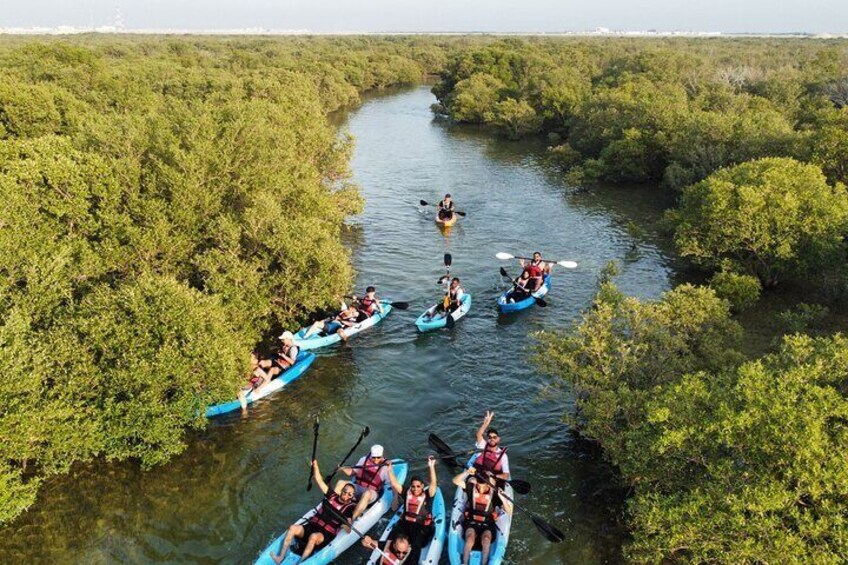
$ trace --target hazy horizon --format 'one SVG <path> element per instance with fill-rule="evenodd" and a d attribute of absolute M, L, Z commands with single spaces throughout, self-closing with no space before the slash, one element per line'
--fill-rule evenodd
<path fill-rule="evenodd" d="M 684 5 L 672 0 L 647 0 L 637 3 L 620 0 L 600 0 L 589 5 L 582 5 L 574 0 L 529 0 L 520 4 L 503 0 L 474 0 L 458 3 L 436 0 L 425 3 L 402 0 L 362 0 L 355 3 L 336 0 L 316 0 L 308 2 L 261 0 L 78 0 L 5 0 L 7 5 L 0 15 L 0 28 L 60 27 L 92 28 L 120 24 L 127 30 L 177 29 L 186 30 L 230 30 L 258 28 L 270 30 L 306 30 L 318 33 L 372 32 L 513 32 L 544 33 L 589 31 L 599 27 L 625 31 L 650 30 L 737 33 L 848 33 L 848 3 L 844 0 L 813 0 L 805 5 L 787 0 L 717 0 L 697 5 Z"/>

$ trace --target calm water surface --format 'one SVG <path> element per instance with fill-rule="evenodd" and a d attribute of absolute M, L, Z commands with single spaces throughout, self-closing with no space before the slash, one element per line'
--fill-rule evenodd
<path fill-rule="evenodd" d="M 190 437 L 188 451 L 165 466 L 146 473 L 129 463 L 84 465 L 44 486 L 37 505 L 0 537 L 0 562 L 106 563 L 110 562 L 247 563 L 318 499 L 305 491 L 312 416 L 321 416 L 320 462 L 327 469 L 351 447 L 364 423 L 372 428 L 370 440 L 385 445 L 389 456 L 403 456 L 421 462 L 428 452 L 426 434 L 436 432 L 457 449 L 469 449 L 484 411 L 492 408 L 515 474 L 532 482 L 533 492 L 519 501 L 559 525 L 569 538 L 559 546 L 546 543 L 526 517 L 517 515 L 507 556 L 511 563 L 602 563 L 619 561 L 622 533 L 607 508 L 578 495 L 582 484 L 599 473 L 599 463 L 576 452 L 561 418 L 568 401 L 538 398 L 545 380 L 528 361 L 529 332 L 568 327 L 592 299 L 599 271 L 610 259 L 620 262 L 619 284 L 626 293 L 652 298 L 672 286 L 674 258 L 659 246 L 655 226 L 664 202 L 654 201 L 651 190 L 619 189 L 575 195 L 542 163 L 539 146 L 497 140 L 484 133 L 448 127 L 428 111 L 433 98 L 426 87 L 368 98 L 362 107 L 338 119 L 358 140 L 352 169 L 367 201 L 364 214 L 354 220 L 349 236 L 358 273 L 358 288 L 375 283 L 381 295 L 412 302 L 409 312 L 394 311 L 383 324 L 345 346 L 323 351 L 309 372 L 283 392 L 252 407 L 247 418 L 235 415 L 214 420 L 205 432 Z M 499 317 L 493 305 L 502 289 L 495 252 L 527 254 L 540 249 L 546 257 L 578 261 L 577 271 L 557 270 L 546 308 L 535 308 L 507 317 Z M 470 314 L 453 328 L 418 336 L 412 321 L 439 296 L 442 254 L 453 253 L 452 274 L 458 275 L 475 302 Z M 459 208 L 469 213 L 445 236 L 417 205 L 419 198 L 435 202 L 446 191 L 452 192 Z M 360 564 L 368 554 L 355 547 L 339 562 Z M 439 467 L 440 481 L 447 497 L 452 498 L 448 469 Z M 630 221 L 645 228 L 635 241 L 625 228 Z M 517 273 L 516 264 L 506 264 L 508 272 Z"/>

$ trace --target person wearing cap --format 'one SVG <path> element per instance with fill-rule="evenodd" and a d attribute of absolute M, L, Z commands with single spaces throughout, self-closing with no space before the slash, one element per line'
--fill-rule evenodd
<path fill-rule="evenodd" d="M 381 496 L 384 485 L 390 480 L 382 445 L 376 444 L 371 447 L 368 455 L 361 457 L 353 467 L 341 467 L 340 470 L 348 477 L 354 476 L 352 484 L 356 487 L 356 495 L 359 499 L 353 514 L 352 522 L 356 520 L 370 504 Z M 348 481 L 338 481 L 342 483 Z"/>
<path fill-rule="evenodd" d="M 443 221 L 448 221 L 453 218 L 455 206 L 449 193 L 445 195 L 444 199 L 437 204 L 437 210 L 438 218 Z"/>
<path fill-rule="evenodd" d="M 357 305 L 360 315 L 356 322 L 361 322 L 369 318 L 378 312 L 382 315 L 383 313 L 383 309 L 380 302 L 376 297 L 376 290 L 374 286 L 367 286 L 365 295 L 361 298 L 357 299 Z"/>
<path fill-rule="evenodd" d="M 482 450 L 472 464 L 479 474 L 488 474 L 496 479 L 501 487 L 504 481 L 510 479 L 509 460 L 505 448 L 500 446 L 500 436 L 496 429 L 490 427 L 495 412 L 487 411 L 482 424 L 477 431 L 475 448 Z"/>

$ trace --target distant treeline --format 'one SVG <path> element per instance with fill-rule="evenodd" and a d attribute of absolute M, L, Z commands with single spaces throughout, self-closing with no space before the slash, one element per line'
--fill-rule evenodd
<path fill-rule="evenodd" d="M 252 350 L 272 328 L 291 324 L 308 312 L 327 306 L 353 282 L 349 254 L 339 239 L 343 220 L 361 208 L 361 197 L 348 180 L 351 139 L 339 136 L 327 121 L 327 113 L 358 102 L 361 91 L 392 85 L 417 83 L 443 66 L 445 54 L 436 42 L 405 38 L 257 39 L 76 37 L 67 39 L 6 38 L 0 44 L 0 398 L 0 525 L 32 505 L 42 479 L 93 457 L 136 458 L 145 466 L 158 464 L 184 449 L 185 429 L 204 426 L 206 405 L 234 396 Z"/>

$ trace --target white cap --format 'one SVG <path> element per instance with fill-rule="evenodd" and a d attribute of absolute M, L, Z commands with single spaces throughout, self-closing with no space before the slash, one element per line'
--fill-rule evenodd
<path fill-rule="evenodd" d="M 370 456 L 373 457 L 383 457 L 384 453 L 384 449 L 382 445 L 376 444 L 371 447 L 370 452 Z"/>
<path fill-rule="evenodd" d="M 284 331 L 279 337 L 280 340 L 292 340 L 294 336 L 293 335 L 290 331 Z"/>

